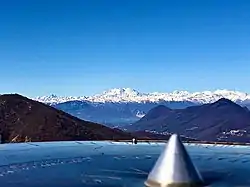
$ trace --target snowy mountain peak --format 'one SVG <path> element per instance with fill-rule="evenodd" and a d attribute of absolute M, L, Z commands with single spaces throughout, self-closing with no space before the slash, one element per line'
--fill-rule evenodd
<path fill-rule="evenodd" d="M 54 94 L 50 94 L 52 95 L 45 96 L 41 96 L 34 98 L 34 100 L 45 103 L 54 104 L 62 103 L 70 101 L 82 101 L 87 100 L 87 97 L 85 96 L 76 97 L 70 96 L 62 97 L 64 96 L 58 96 Z"/>
<path fill-rule="evenodd" d="M 188 95 L 190 93 L 187 91 L 183 91 L 175 90 L 175 92 L 174 90 L 172 94 L 184 95 Z"/>
<path fill-rule="evenodd" d="M 59 97 L 57 95 L 53 94 L 46 96 L 40 96 L 35 98 L 35 100 L 43 100 L 45 102 L 59 99 Z"/>
<path fill-rule="evenodd" d="M 235 102 L 241 103 L 242 102 L 246 102 L 250 103 L 250 94 L 237 91 L 232 91 L 223 89 L 221 90 L 210 91 L 194 92 L 182 91 L 176 90 L 170 93 L 161 93 L 157 92 L 149 93 L 142 93 L 134 89 L 130 88 L 114 88 L 92 96 L 87 97 L 85 96 L 75 97 L 69 96 L 65 97 L 59 96 L 52 94 L 48 96 L 44 96 L 35 98 L 35 100 L 46 103 L 50 103 L 54 104 L 77 100 L 78 101 L 86 101 L 99 103 L 112 102 L 136 102 L 140 103 L 145 102 L 173 101 L 183 101 L 197 103 L 209 103 L 214 102 L 222 98 L 225 98 Z"/>
<path fill-rule="evenodd" d="M 124 97 L 131 97 L 141 95 L 140 92 L 137 91 L 137 90 L 129 88 L 115 88 L 113 89 L 112 89 L 105 91 L 101 94 L 98 96 L 102 95 L 100 96 L 109 96 Z"/>

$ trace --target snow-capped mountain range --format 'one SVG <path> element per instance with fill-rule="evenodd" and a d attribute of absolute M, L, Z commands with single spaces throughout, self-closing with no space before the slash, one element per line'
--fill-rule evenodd
<path fill-rule="evenodd" d="M 222 98 L 225 98 L 235 102 L 242 106 L 250 108 L 250 94 L 237 91 L 224 90 L 193 92 L 193 93 L 186 91 L 174 91 L 170 93 L 161 93 L 157 92 L 149 93 L 143 93 L 130 88 L 115 88 L 103 92 L 103 93 L 90 96 L 85 96 L 75 97 L 71 96 L 65 97 L 53 95 L 34 98 L 33 99 L 47 104 L 68 113 L 81 119 L 95 122 L 108 125 L 106 126 L 121 126 L 133 123 L 137 121 L 150 111 L 153 108 L 159 105 L 163 105 L 172 109 L 182 109 L 191 106 L 195 106 L 207 103 L 212 103 Z"/>
<path fill-rule="evenodd" d="M 174 91 L 170 93 L 161 93 L 157 92 L 149 93 L 142 93 L 134 89 L 128 88 L 114 88 L 116 89 L 111 89 L 103 92 L 103 93 L 91 96 L 82 96 L 78 97 L 70 96 L 63 97 L 61 96 L 57 96 L 53 94 L 49 96 L 41 96 L 32 99 L 45 103 L 50 104 L 57 104 L 66 102 L 71 101 L 83 101 L 95 103 L 105 103 L 109 102 L 116 103 L 137 103 L 154 102 L 165 101 L 169 102 L 173 101 L 182 102 L 190 102 L 200 104 L 211 103 L 216 101 L 222 98 L 226 98 L 238 103 L 250 103 L 250 94 L 237 91 L 224 90 L 206 91 L 198 92 L 178 91 Z"/>

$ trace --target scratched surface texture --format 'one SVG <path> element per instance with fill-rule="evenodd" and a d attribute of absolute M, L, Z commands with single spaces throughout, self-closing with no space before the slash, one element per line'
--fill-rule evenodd
<path fill-rule="evenodd" d="M 56 142 L 52 143 L 33 143 L 11 144 L 0 144 L 0 182 L 1 186 L 16 187 L 64 187 L 68 186 L 75 187 L 143 187 L 148 174 L 166 144 L 162 143 L 141 143 L 134 145 L 129 143 L 105 142 Z M 213 187 L 250 186 L 250 148 L 241 146 L 222 146 L 185 144 L 186 147 L 193 161 L 202 175 L 207 185 Z"/>

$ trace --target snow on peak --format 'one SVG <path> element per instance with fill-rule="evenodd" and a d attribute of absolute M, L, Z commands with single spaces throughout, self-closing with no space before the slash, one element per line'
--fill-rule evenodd
<path fill-rule="evenodd" d="M 87 97 L 83 96 L 79 97 L 68 96 L 64 97 L 62 96 L 58 96 L 54 94 L 52 94 L 48 96 L 42 96 L 34 98 L 34 100 L 45 103 L 50 104 L 55 104 L 62 103 L 70 101 L 76 101 L 74 100 L 82 101 L 86 100 Z"/>
<path fill-rule="evenodd" d="M 99 94 L 89 97 L 88 100 L 94 102 L 138 102 L 138 99 L 142 98 L 145 94 L 141 93 L 134 89 L 128 88 L 115 88 L 113 89 L 112 89 L 105 91 L 101 94 Z"/>
<path fill-rule="evenodd" d="M 140 103 L 145 102 L 171 101 L 187 101 L 197 103 L 209 103 L 214 102 L 222 98 L 230 99 L 235 102 L 250 102 L 250 94 L 237 91 L 233 91 L 222 89 L 223 90 L 207 91 L 198 92 L 178 91 L 174 91 L 170 93 L 161 93 L 157 92 L 149 93 L 142 93 L 134 89 L 128 88 L 114 88 L 92 96 L 87 97 L 85 96 L 76 97 L 68 96 L 67 97 L 57 96 L 53 94 L 48 96 L 44 96 L 35 98 L 35 100 L 46 103 L 50 103 L 54 104 L 77 100 L 79 101 L 102 102 L 100 103 L 111 102 L 136 102 Z"/>
<path fill-rule="evenodd" d="M 141 94 L 137 91 L 133 89 L 129 88 L 113 88 L 115 89 L 111 89 L 107 91 L 105 91 L 100 95 L 105 96 L 103 95 L 108 96 L 124 97 L 132 97 L 140 95 Z"/>

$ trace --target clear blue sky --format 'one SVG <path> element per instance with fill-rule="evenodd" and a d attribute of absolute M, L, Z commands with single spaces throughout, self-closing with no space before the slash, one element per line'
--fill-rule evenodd
<path fill-rule="evenodd" d="M 186 0 L 180 1 L 154 0 L 32 0 L 7 0 L 0 3 L 0 56 L 1 70 L 0 77 L 1 93 L 15 92 L 30 96 L 45 95 L 53 93 L 60 95 L 89 95 L 100 92 L 106 89 L 117 87 L 131 87 L 143 92 L 183 90 L 194 91 L 221 89 L 234 89 L 250 93 L 250 0 L 244 0 Z"/>

